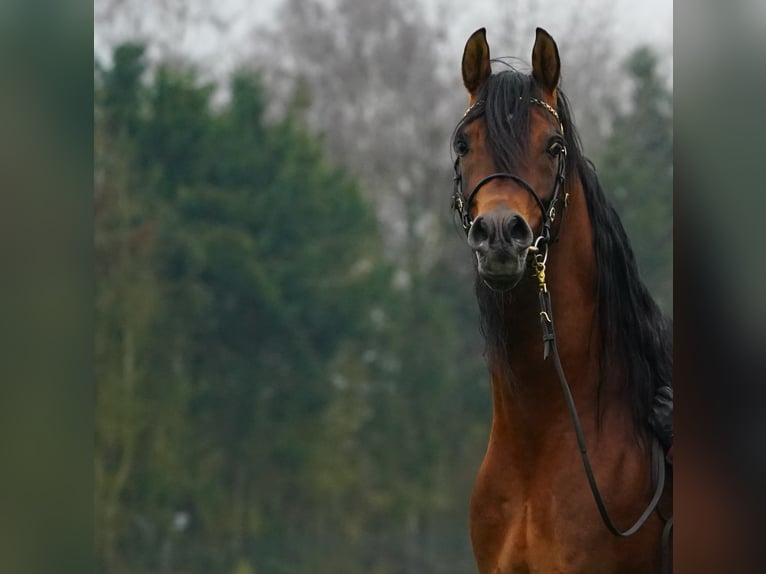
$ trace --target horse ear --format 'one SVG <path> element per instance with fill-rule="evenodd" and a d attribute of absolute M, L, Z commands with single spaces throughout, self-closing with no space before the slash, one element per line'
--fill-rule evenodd
<path fill-rule="evenodd" d="M 485 28 L 480 28 L 471 35 L 466 44 L 463 55 L 462 62 L 462 73 L 464 85 L 468 91 L 473 102 L 479 88 L 491 74 L 491 70 L 489 48 L 486 38 L 486 32 Z"/>
<path fill-rule="evenodd" d="M 550 95 L 555 97 L 560 81 L 560 60 L 557 45 L 549 33 L 543 29 L 538 27 L 536 31 L 536 38 L 533 50 L 532 57 L 533 77 L 541 88 Z"/>

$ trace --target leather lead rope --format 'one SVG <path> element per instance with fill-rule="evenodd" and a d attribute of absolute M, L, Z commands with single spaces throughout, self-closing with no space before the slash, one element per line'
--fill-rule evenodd
<path fill-rule="evenodd" d="M 662 559 L 661 570 L 663 574 L 670 574 L 672 570 L 671 556 L 670 552 L 671 544 L 670 539 L 672 534 L 673 522 L 673 517 L 671 516 L 666 522 L 663 529 L 662 538 Z"/>
<path fill-rule="evenodd" d="M 539 291 L 540 309 L 541 307 L 540 317 L 541 327 L 543 332 L 544 352 L 544 360 L 547 360 L 548 356 L 550 355 L 555 343 L 555 334 L 553 330 L 553 324 L 551 318 L 551 307 L 550 294 L 546 291 Z"/>
<path fill-rule="evenodd" d="M 662 448 L 656 437 L 652 437 L 652 461 L 658 468 L 656 474 L 658 478 L 654 494 L 646 509 L 631 527 L 624 531 L 619 530 L 610 517 L 596 481 L 588 455 L 584 433 L 571 391 L 562 366 L 556 340 L 552 307 L 545 276 L 545 264 L 547 257 L 547 244 L 543 253 L 535 253 L 535 275 L 538 279 L 539 284 L 540 318 L 543 332 L 544 360 L 552 354 L 554 366 L 558 376 L 573 426 L 587 480 L 602 520 L 609 531 L 617 537 L 626 538 L 634 534 L 643 526 L 657 506 L 664 490 L 666 472 Z M 670 532 L 672 528 L 672 518 L 664 525 L 662 537 L 662 571 L 670 573 L 669 546 Z"/>

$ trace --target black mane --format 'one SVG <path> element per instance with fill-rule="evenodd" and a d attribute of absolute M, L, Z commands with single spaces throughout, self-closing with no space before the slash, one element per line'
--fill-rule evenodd
<path fill-rule="evenodd" d="M 642 282 L 630 243 L 617 213 L 604 194 L 592 163 L 583 156 L 580 140 L 573 122 L 570 106 L 564 94 L 559 90 L 557 109 L 564 128 L 567 150 L 567 182 L 572 182 L 578 176 L 583 186 L 592 228 L 594 254 L 597 273 L 597 311 L 601 337 L 601 382 L 622 381 L 626 400 L 632 409 L 634 428 L 639 438 L 645 437 L 651 405 L 657 386 L 672 385 L 672 323 L 661 311 Z M 491 76 L 483 86 L 477 99 L 480 103 L 470 110 L 456 128 L 455 136 L 465 124 L 479 118 L 484 120 L 487 131 L 487 147 L 492 150 L 497 169 L 513 173 L 523 159 L 528 138 L 530 98 L 541 98 L 532 76 L 511 69 Z M 487 355 L 494 367 L 500 369 L 512 386 L 514 379 L 507 351 L 513 343 L 513 333 L 508 332 L 506 318 L 511 294 L 501 294 L 488 289 L 477 275 L 476 288 Z"/>

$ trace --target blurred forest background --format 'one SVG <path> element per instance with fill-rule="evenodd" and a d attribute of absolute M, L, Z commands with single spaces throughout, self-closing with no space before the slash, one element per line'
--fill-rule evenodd
<path fill-rule="evenodd" d="M 490 393 L 478 328 L 471 257 L 450 216 L 451 168 L 448 137 L 466 105 L 458 60 L 471 29 L 460 30 L 458 44 L 424 5 L 398 0 L 284 0 L 273 5 L 269 26 L 254 26 L 247 49 L 211 60 L 187 55 L 185 46 L 196 38 L 213 46 L 244 19 L 222 20 L 205 2 L 155 2 L 96 1 L 95 111 L 96 443 L 96 571 L 109 574 L 462 573 L 475 571 L 468 536 L 467 508 L 474 476 L 485 449 L 490 417 Z M 672 100 L 669 55 L 645 45 L 621 53 L 618 38 L 609 35 L 609 12 L 595 18 L 578 15 L 549 28 L 560 44 L 565 89 L 573 103 L 585 145 L 632 238 L 644 278 L 665 310 L 672 307 Z M 511 55 L 527 63 L 541 9 L 536 1 L 516 2 L 514 10 L 497 1 L 497 19 L 486 23 L 494 56 Z"/>

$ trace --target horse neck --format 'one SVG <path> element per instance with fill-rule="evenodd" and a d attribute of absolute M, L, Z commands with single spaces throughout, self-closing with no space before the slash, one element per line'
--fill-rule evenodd
<path fill-rule="evenodd" d="M 599 335 L 596 317 L 596 272 L 592 242 L 592 232 L 582 185 L 578 182 L 571 187 L 569 204 L 560 223 L 559 241 L 550 245 L 546 275 L 551 298 L 558 349 L 573 394 L 581 412 L 595 412 L 598 407 L 599 363 Z M 513 292 L 503 321 L 507 336 L 506 356 L 490 362 L 493 384 L 494 421 L 527 427 L 532 423 L 541 429 L 562 422 L 569 424 L 559 380 L 551 358 L 544 361 L 537 279 L 526 276 Z M 511 370 L 501 368 L 504 363 Z"/>

